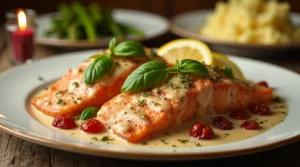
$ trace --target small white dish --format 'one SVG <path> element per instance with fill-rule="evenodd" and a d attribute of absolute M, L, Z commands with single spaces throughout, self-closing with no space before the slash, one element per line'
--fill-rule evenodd
<path fill-rule="evenodd" d="M 282 54 L 286 55 L 288 51 L 299 51 L 300 43 L 274 44 L 270 45 L 256 44 L 245 44 L 237 43 L 210 38 L 202 35 L 197 32 L 206 22 L 207 18 L 214 10 L 199 10 L 197 11 L 193 11 L 180 14 L 171 18 L 171 23 L 170 30 L 177 35 L 182 37 L 189 38 L 193 38 L 198 39 L 208 44 L 212 50 L 223 53 L 231 54 L 235 55 L 252 57 L 255 56 L 281 55 Z M 290 17 L 294 26 L 299 27 L 300 25 L 300 14 L 292 13 Z"/>
<path fill-rule="evenodd" d="M 144 33 L 144 37 L 140 38 L 135 36 L 129 36 L 125 38 L 138 41 L 145 41 L 162 35 L 168 31 L 169 24 L 168 20 L 161 16 L 156 14 L 135 10 L 119 9 L 114 9 L 112 13 L 113 18 L 118 22 L 136 28 L 140 30 Z M 37 25 L 36 40 L 38 44 L 55 47 L 81 48 L 102 47 L 108 46 L 108 42 L 113 37 L 106 37 L 102 39 L 99 39 L 95 41 L 81 40 L 77 40 L 75 41 L 63 39 L 59 39 L 55 37 L 46 37 L 45 32 L 50 29 L 51 25 L 51 17 L 59 15 L 58 11 L 53 13 L 50 13 L 42 15 L 37 18 Z"/>
<path fill-rule="evenodd" d="M 19 66 L 0 75 L 0 128 L 5 131 L 20 138 L 39 144 L 55 148 L 76 152 L 101 156 L 131 159 L 166 160 L 179 160 L 216 158 L 234 156 L 267 150 L 294 142 L 300 140 L 300 126 L 299 122 L 300 114 L 299 110 L 300 106 L 299 100 L 300 90 L 298 89 L 300 82 L 300 76 L 295 73 L 277 66 L 253 60 L 231 56 L 230 58 L 238 64 L 242 69 L 247 78 L 254 81 L 266 80 L 272 87 L 276 88 L 276 93 L 286 100 L 289 108 L 289 113 L 284 121 L 273 128 L 255 137 L 239 141 L 226 144 L 205 147 L 185 148 L 151 148 L 135 146 L 122 146 L 97 142 L 90 144 L 90 140 L 79 139 L 59 132 L 54 129 L 50 129 L 39 122 L 32 117 L 27 110 L 26 107 L 29 102 L 31 94 L 42 86 L 59 78 L 70 68 L 76 67 L 84 60 L 98 51 L 92 50 L 90 51 L 74 52 L 60 55 L 25 65 Z M 46 82 L 38 79 L 39 75 L 45 78 Z"/>

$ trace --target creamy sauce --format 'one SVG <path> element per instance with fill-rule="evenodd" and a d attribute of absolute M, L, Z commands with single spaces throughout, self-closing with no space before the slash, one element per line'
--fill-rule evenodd
<path fill-rule="evenodd" d="M 114 63 L 112 69 L 109 73 L 105 75 L 101 78 L 98 80 L 100 84 L 106 86 L 106 85 L 110 85 L 114 83 L 114 81 L 122 76 L 123 76 L 131 71 L 131 70 L 135 65 L 136 64 L 129 60 L 128 60 L 125 58 L 115 58 L 113 59 Z"/>
<path fill-rule="evenodd" d="M 88 134 L 80 130 L 79 127 L 82 121 L 77 120 L 78 127 L 76 129 L 68 130 L 64 130 L 52 127 L 53 118 L 45 115 L 30 104 L 28 106 L 29 110 L 33 117 L 46 126 L 52 129 L 55 129 L 59 132 L 79 138 L 89 140 L 91 140 L 91 144 L 94 142 L 101 142 L 118 145 L 123 145 L 140 146 L 152 148 L 186 148 L 207 146 L 223 144 L 241 140 L 253 137 L 262 133 L 282 122 L 286 117 L 288 113 L 288 109 L 287 105 L 283 102 L 273 102 L 270 106 L 273 114 L 269 116 L 261 116 L 250 113 L 251 117 L 250 119 L 255 120 L 259 123 L 261 129 L 255 130 L 246 130 L 238 126 L 244 121 L 240 120 L 231 119 L 227 114 L 224 115 L 229 121 L 233 123 L 233 130 L 220 130 L 216 128 L 212 127 L 216 135 L 216 138 L 211 140 L 198 140 L 192 139 L 189 135 L 189 129 L 194 122 L 206 122 L 211 124 L 213 116 L 208 116 L 200 120 L 191 122 L 180 126 L 179 128 L 175 128 L 158 134 L 152 137 L 145 142 L 133 144 L 134 143 L 129 143 L 113 135 L 108 131 L 98 134 Z M 121 131 L 126 131 L 127 124 L 124 122 L 118 125 Z M 120 120 L 125 118 L 120 116 Z M 123 112 L 118 112 L 121 114 Z"/>

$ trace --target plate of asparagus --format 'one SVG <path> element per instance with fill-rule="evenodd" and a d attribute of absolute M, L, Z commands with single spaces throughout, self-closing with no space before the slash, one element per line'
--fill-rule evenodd
<path fill-rule="evenodd" d="M 41 15 L 37 18 L 37 22 L 36 39 L 38 44 L 56 47 L 82 48 L 103 47 L 107 46 L 109 41 L 112 37 L 116 37 L 119 41 L 131 39 L 129 40 L 143 41 L 162 35 L 168 31 L 168 21 L 163 17 L 156 14 L 136 10 L 120 9 L 112 9 L 104 8 L 97 4 L 83 5 L 79 3 L 64 4 L 66 3 L 58 5 L 58 12 L 49 13 Z"/>

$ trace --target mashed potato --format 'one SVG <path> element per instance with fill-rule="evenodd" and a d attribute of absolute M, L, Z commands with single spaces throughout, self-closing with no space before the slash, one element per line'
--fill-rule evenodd
<path fill-rule="evenodd" d="M 291 42 L 300 41 L 300 30 L 293 27 L 293 26 L 289 17 L 290 11 L 290 7 L 288 3 L 280 3 L 274 0 L 267 1 L 261 0 L 229 0 L 228 3 L 221 2 L 217 3 L 215 10 L 208 18 L 206 23 L 199 31 L 199 33 L 205 36 L 215 39 L 241 43 L 270 44 L 274 44 L 287 43 Z"/>

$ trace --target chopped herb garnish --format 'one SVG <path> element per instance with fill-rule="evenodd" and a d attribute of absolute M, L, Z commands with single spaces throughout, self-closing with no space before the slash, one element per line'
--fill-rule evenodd
<path fill-rule="evenodd" d="M 280 103 L 281 101 L 282 100 L 278 97 L 274 97 L 273 99 L 272 97 L 272 102 Z"/>
<path fill-rule="evenodd" d="M 38 80 L 41 81 L 45 81 L 45 79 L 43 77 L 39 76 L 38 75 Z"/>
<path fill-rule="evenodd" d="M 144 92 L 143 95 L 143 97 L 146 97 L 151 96 L 151 92 Z"/>
<path fill-rule="evenodd" d="M 168 142 L 167 143 L 165 139 L 160 139 L 162 143 L 166 144 L 170 144 Z"/>
<path fill-rule="evenodd" d="M 71 84 L 75 86 L 75 88 L 77 88 L 79 87 L 79 83 L 78 82 L 74 82 Z"/>
<path fill-rule="evenodd" d="M 136 93 L 134 94 L 136 97 L 140 97 L 141 95 L 141 93 Z"/>
<path fill-rule="evenodd" d="M 181 96 L 179 100 L 181 101 L 179 102 L 183 102 L 184 98 L 183 96 L 182 97 Z"/>
<path fill-rule="evenodd" d="M 95 141 L 98 141 L 98 139 L 99 138 L 95 137 L 90 138 Z"/>
<path fill-rule="evenodd" d="M 216 72 L 220 71 L 219 70 L 219 67 L 217 66 L 211 66 L 211 69 Z"/>
<path fill-rule="evenodd" d="M 184 144 L 189 142 L 189 140 L 177 139 L 179 142 Z"/>
<path fill-rule="evenodd" d="M 225 133 L 224 136 L 226 137 L 230 135 L 230 133 Z"/>
<path fill-rule="evenodd" d="M 259 124 L 264 124 L 264 121 L 260 121 Z"/>
<path fill-rule="evenodd" d="M 145 99 L 141 100 L 138 100 L 138 106 L 142 106 L 146 101 Z"/>
<path fill-rule="evenodd" d="M 60 90 L 55 93 L 55 95 L 58 95 L 64 93 L 68 91 L 68 89 L 62 91 Z"/>
<path fill-rule="evenodd" d="M 113 138 L 108 137 L 110 136 L 106 136 L 102 137 L 101 141 L 113 141 L 115 139 Z"/>
<path fill-rule="evenodd" d="M 140 143 L 143 145 L 147 145 L 149 143 L 145 142 Z"/>
<path fill-rule="evenodd" d="M 172 145 L 172 147 L 177 147 L 177 145 Z"/>
<path fill-rule="evenodd" d="M 159 86 L 158 88 L 157 86 L 157 92 L 159 95 L 162 91 Z"/>
<path fill-rule="evenodd" d="M 77 100 L 82 100 L 82 98 L 77 98 Z"/>
<path fill-rule="evenodd" d="M 57 104 L 63 104 L 64 106 L 65 102 L 61 99 L 58 99 Z"/>
<path fill-rule="evenodd" d="M 73 103 L 74 104 L 78 104 L 78 102 L 74 100 Z"/>
<path fill-rule="evenodd" d="M 199 143 L 196 144 L 197 147 L 201 147 L 201 144 Z"/>
<path fill-rule="evenodd" d="M 226 75 L 230 78 L 233 78 L 233 73 L 231 68 L 227 66 L 223 66 L 222 69 Z"/>

